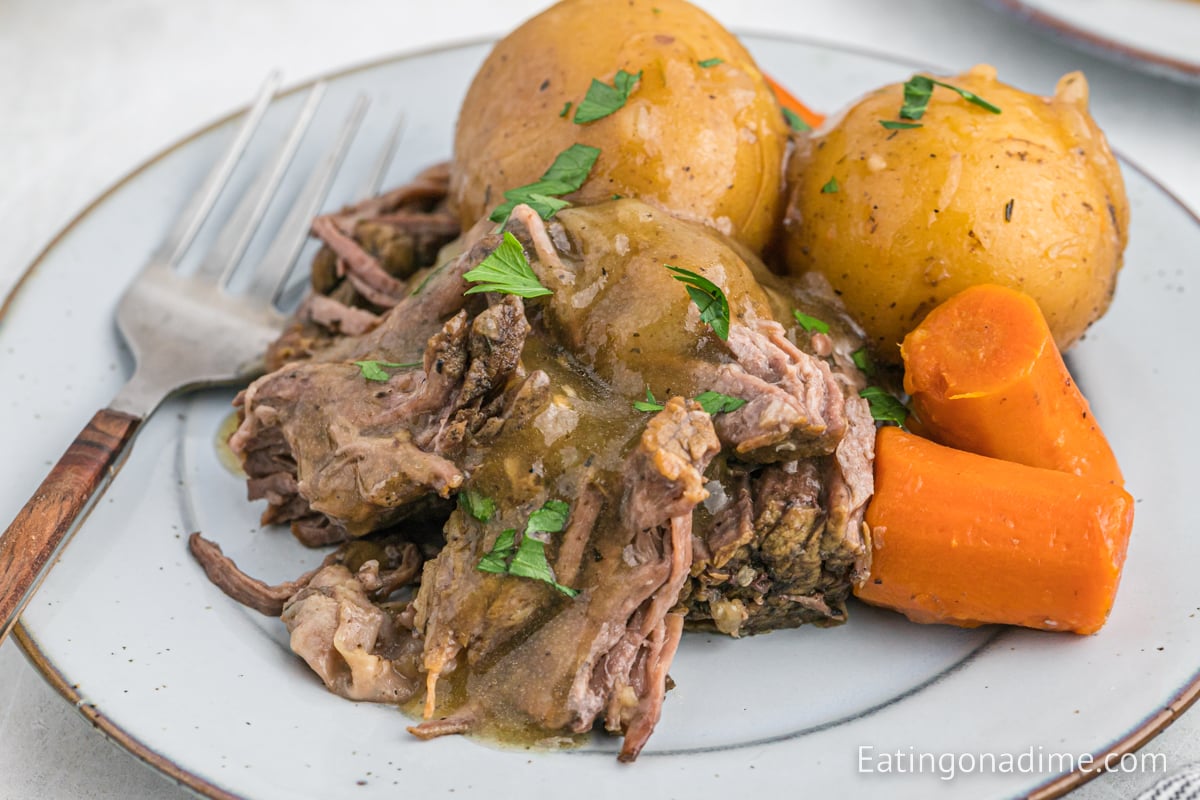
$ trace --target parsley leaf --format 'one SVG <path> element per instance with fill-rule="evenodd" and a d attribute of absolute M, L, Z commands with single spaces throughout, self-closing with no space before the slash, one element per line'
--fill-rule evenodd
<path fill-rule="evenodd" d="M 611 86 L 593 78 L 584 98 L 579 104 L 572 120 L 577 124 L 585 124 L 607 117 L 624 106 L 635 84 L 641 79 L 642 71 L 632 74 L 623 69 L 618 71 Z"/>
<path fill-rule="evenodd" d="M 831 177 L 828 182 L 821 187 L 821 193 L 837 193 L 839 190 L 839 186 L 836 177 Z"/>
<path fill-rule="evenodd" d="M 933 91 L 933 80 L 924 75 L 915 75 L 903 86 L 903 104 L 899 114 L 902 119 L 909 120 L 919 120 L 924 114 Z"/>
<path fill-rule="evenodd" d="M 642 412 L 656 412 L 664 410 L 664 406 L 656 401 L 649 387 L 647 385 L 646 394 L 646 401 L 634 401 L 633 406 L 634 410 Z"/>
<path fill-rule="evenodd" d="M 574 144 L 557 156 L 550 167 L 537 182 L 505 191 L 506 202 L 498 206 L 489 217 L 492 221 L 503 224 L 508 218 L 513 208 L 520 203 L 527 203 L 544 218 L 548 219 L 558 210 L 568 205 L 567 201 L 558 200 L 556 196 L 570 193 L 579 190 L 587 178 L 600 152 L 598 148 L 580 144 Z"/>
<path fill-rule="evenodd" d="M 359 367 L 362 377 L 368 380 L 378 382 L 387 382 L 390 377 L 385 368 L 396 369 L 408 369 L 422 366 L 422 362 L 399 363 L 376 360 L 353 361 L 355 366 Z"/>
<path fill-rule="evenodd" d="M 717 57 L 701 60 L 697 62 L 700 67 L 705 69 L 717 66 L 723 63 L 723 59 Z"/>
<path fill-rule="evenodd" d="M 471 489 L 459 493 L 458 498 L 459 505 L 464 511 L 477 520 L 485 523 L 491 520 L 496 511 L 495 501 Z"/>
<path fill-rule="evenodd" d="M 559 154 L 539 182 L 554 184 L 553 190 L 549 188 L 543 189 L 543 193 L 555 195 L 563 194 L 578 190 L 584 183 L 600 152 L 599 148 L 576 143 Z"/>
<path fill-rule="evenodd" d="M 712 415 L 719 413 L 731 412 L 745 405 L 747 401 L 741 398 L 734 397 L 713 391 L 706 391 L 699 395 L 695 399 L 707 414 Z"/>
<path fill-rule="evenodd" d="M 893 423 L 904 429 L 909 412 L 906 407 L 895 397 L 878 386 L 869 386 L 859 392 L 860 396 L 867 400 L 873 419 L 878 422 Z"/>
<path fill-rule="evenodd" d="M 569 512 L 569 506 L 566 502 L 559 500 L 550 500 L 539 509 L 531 514 L 526 526 L 525 534 L 541 532 L 550 533 L 558 533 L 564 529 Z"/>
<path fill-rule="evenodd" d="M 902 130 L 919 128 L 923 127 L 923 123 L 883 120 L 879 120 L 880 125 L 887 130 Z"/>
<path fill-rule="evenodd" d="M 955 92 L 969 102 L 994 114 L 1002 113 L 1000 108 L 969 91 L 922 75 L 914 75 L 904 86 L 904 101 L 898 116 L 906 120 L 920 120 L 927 109 L 934 86 L 939 86 Z"/>
<path fill-rule="evenodd" d="M 707 323 L 721 340 L 727 340 L 729 335 L 730 311 L 726 296 L 720 288 L 707 279 L 695 272 L 664 263 L 665 267 L 673 273 L 672 277 L 685 284 L 689 295 L 699 310 L 701 321 Z"/>
<path fill-rule="evenodd" d="M 544 581 L 569 597 L 575 597 L 578 592 L 557 582 L 545 554 L 545 543 L 531 535 L 539 532 L 550 533 L 560 533 L 565 527 L 569 512 L 568 504 L 559 500 L 550 500 L 530 516 L 520 543 L 515 545 L 516 529 L 505 529 L 497 538 L 490 551 L 483 556 L 477 565 L 477 570 L 497 574 L 504 574 Z"/>
<path fill-rule="evenodd" d="M 863 347 L 851 353 L 851 358 L 856 367 L 865 374 L 869 376 L 874 374 L 875 370 L 874 363 L 866 347 Z"/>
<path fill-rule="evenodd" d="M 782 108 L 783 115 L 789 126 L 793 131 L 802 132 L 811 130 L 811 126 L 806 122 L 795 112 L 787 108 Z"/>
<path fill-rule="evenodd" d="M 969 91 L 934 79 L 933 83 L 937 85 L 955 92 L 967 101 L 988 111 L 993 114 L 1001 114 L 1002 110 L 998 107 Z"/>
<path fill-rule="evenodd" d="M 565 118 L 568 114 L 573 104 L 571 101 L 566 101 L 563 107 L 558 116 L 561 118 Z"/>
<path fill-rule="evenodd" d="M 698 395 L 694 398 L 704 411 L 710 415 L 734 411 L 746 404 L 746 400 L 709 390 Z M 633 408 L 638 411 L 645 412 L 658 412 L 664 409 L 663 404 L 657 402 L 647 386 L 646 401 L 634 401 Z"/>
<path fill-rule="evenodd" d="M 530 192 L 521 197 L 521 201 L 529 206 L 544 219 L 550 219 L 557 211 L 570 206 L 570 202 L 548 195 L 536 192 Z"/>
<path fill-rule="evenodd" d="M 551 585 L 560 592 L 570 597 L 576 597 L 578 591 L 558 583 L 548 563 L 545 553 L 545 546 L 543 542 L 526 535 L 522 539 L 513 558 L 508 567 L 508 573 L 512 575 L 542 581 Z"/>
<path fill-rule="evenodd" d="M 793 316 L 805 331 L 812 332 L 817 332 L 827 334 L 830 329 L 828 324 L 817 318 L 794 309 Z"/>
<path fill-rule="evenodd" d="M 505 231 L 502 243 L 478 265 L 463 276 L 466 281 L 478 284 L 468 289 L 464 294 L 488 292 L 517 295 L 527 298 L 549 295 L 553 292 L 541 285 L 531 268 L 520 243 L 512 233 Z"/>
<path fill-rule="evenodd" d="M 499 574 L 507 574 L 508 570 L 507 561 L 515 551 L 515 529 L 506 529 L 500 533 L 489 552 L 485 554 L 478 564 L 477 570 Z"/>

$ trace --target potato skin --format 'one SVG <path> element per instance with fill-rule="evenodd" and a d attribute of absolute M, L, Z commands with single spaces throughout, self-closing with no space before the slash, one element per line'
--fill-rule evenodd
<path fill-rule="evenodd" d="M 636 197 L 688 219 L 705 222 L 759 252 L 771 236 L 782 212 L 783 166 L 788 133 L 779 106 L 749 54 L 735 38 L 711 17 L 683 0 L 564 0 L 523 24 L 497 44 L 477 74 L 462 105 L 456 132 L 450 194 L 466 227 L 502 203 L 504 191 L 537 181 L 562 150 L 577 142 L 600 148 L 600 156 L 584 188 L 565 199 L 578 203 L 598 202 L 616 195 Z M 571 121 L 593 78 L 610 84 L 619 69 L 643 75 L 623 109 L 605 118 L 581 126 Z M 704 69 L 697 62 L 717 58 L 721 63 Z M 571 113 L 560 116 L 566 102 L 572 102 Z"/>
<path fill-rule="evenodd" d="M 810 136 L 801 137 L 788 166 L 789 202 L 784 222 L 783 250 L 788 269 L 798 275 L 813 269 L 825 274 L 852 314 L 867 331 L 880 359 L 897 364 L 901 340 L 934 306 L 971 285 L 997 283 L 1027 292 L 1038 302 L 1061 350 L 1071 346 L 1109 306 L 1127 237 L 1129 209 L 1119 168 L 1104 136 L 1087 112 L 1087 83 L 1081 72 L 1064 75 L 1051 98 L 1033 96 L 996 81 L 992 67 L 980 66 L 945 82 L 976 93 L 1003 110 L 998 116 L 970 104 L 948 89 L 935 88 L 921 128 L 893 131 L 881 127 L 880 120 L 899 120 L 903 84 L 890 85 L 864 98 Z M 835 177 L 838 192 L 821 191 Z"/>

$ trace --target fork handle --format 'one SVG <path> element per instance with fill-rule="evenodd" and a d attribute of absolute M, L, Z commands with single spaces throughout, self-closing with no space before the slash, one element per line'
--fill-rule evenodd
<path fill-rule="evenodd" d="M 112 475 L 112 468 L 143 419 L 120 411 L 103 409 L 98 411 L 69 447 L 0 539 L 0 644 L 5 639 L 49 569 L 54 556 L 73 529 L 75 522 L 90 500 Z"/>

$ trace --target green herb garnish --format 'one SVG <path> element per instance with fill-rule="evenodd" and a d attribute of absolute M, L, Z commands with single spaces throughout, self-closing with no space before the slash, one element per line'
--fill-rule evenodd
<path fill-rule="evenodd" d="M 1004 217 L 1006 222 L 1011 222 L 1014 207 L 1015 203 L 1015 198 L 1009 200 L 1005 206 Z"/>
<path fill-rule="evenodd" d="M 821 193 L 837 193 L 839 190 L 839 186 L 836 177 L 831 177 L 827 183 L 822 186 Z"/>
<path fill-rule="evenodd" d="M 793 131 L 802 132 L 811 130 L 811 126 L 806 122 L 796 113 L 790 109 L 786 108 L 782 108 L 783 115 L 789 126 Z"/>
<path fill-rule="evenodd" d="M 909 81 L 904 84 L 904 100 L 899 115 L 904 120 L 917 120 L 921 119 L 926 110 L 932 94 L 934 86 L 940 86 L 955 92 L 969 102 L 982 108 L 994 114 L 1001 114 L 1001 109 L 971 92 L 923 75 L 914 75 Z"/>
<path fill-rule="evenodd" d="M 559 500 L 550 500 L 540 509 L 531 514 L 525 529 L 526 534 L 539 532 L 552 533 L 558 533 L 564 529 L 569 513 L 569 506 L 566 502 Z"/>
<path fill-rule="evenodd" d="M 570 597 L 575 597 L 578 592 L 557 582 L 554 574 L 548 563 L 545 553 L 545 546 L 542 541 L 524 535 L 508 567 L 508 573 L 512 575 L 542 581 L 551 585 L 560 592 Z"/>
<path fill-rule="evenodd" d="M 478 284 L 465 291 L 467 295 L 486 292 L 516 295 L 527 298 L 549 295 L 553 292 L 541 285 L 533 271 L 520 243 L 512 233 L 506 231 L 499 246 L 478 265 L 463 276 L 466 281 Z"/>
<path fill-rule="evenodd" d="M 696 272 L 666 264 L 663 265 L 673 273 L 672 277 L 685 284 L 689 295 L 699 310 L 701 321 L 707 323 L 720 339 L 727 340 L 729 335 L 730 311 L 727 299 L 723 291 L 713 283 Z"/>
<path fill-rule="evenodd" d="M 851 358 L 856 367 L 865 374 L 869 376 L 874 374 L 875 368 L 873 361 L 865 346 L 851 353 Z"/>
<path fill-rule="evenodd" d="M 641 412 L 656 412 L 664 410 L 664 406 L 656 401 L 648 385 L 646 391 L 646 401 L 634 401 L 633 406 L 634 410 Z"/>
<path fill-rule="evenodd" d="M 496 508 L 495 501 L 473 490 L 469 489 L 459 493 L 458 500 L 460 507 L 472 517 L 481 522 L 489 522 L 495 514 Z"/>
<path fill-rule="evenodd" d="M 607 117 L 624 106 L 635 84 L 641 79 L 642 71 L 632 74 L 623 69 L 618 71 L 611 86 L 593 78 L 584 98 L 579 104 L 572 120 L 577 124 L 586 124 Z"/>
<path fill-rule="evenodd" d="M 422 366 L 422 362 L 399 363 L 376 360 L 365 360 L 352 362 L 360 369 L 361 376 L 368 380 L 378 382 L 385 382 L 389 380 L 390 376 L 386 369 L 408 369 Z"/>
<path fill-rule="evenodd" d="M 529 204 L 543 219 L 549 219 L 556 211 L 570 204 L 556 197 L 576 191 L 582 186 L 590 172 L 600 152 L 598 148 L 580 144 L 574 144 L 557 156 L 551 166 L 537 182 L 505 191 L 506 202 L 498 206 L 490 216 L 490 220 L 502 224 L 506 222 L 514 207 L 521 203 Z"/>
<path fill-rule="evenodd" d="M 710 415 L 731 412 L 745 405 L 747 401 L 741 398 L 734 397 L 713 391 L 705 391 L 694 399 L 700 404 L 704 411 Z"/>
<path fill-rule="evenodd" d="M 882 127 L 889 130 L 902 130 L 919 128 L 924 127 L 922 123 L 896 121 L 882 120 L 878 120 Z"/>
<path fill-rule="evenodd" d="M 515 529 L 505 529 L 498 536 L 491 550 L 483 556 L 477 566 L 477 570 L 499 574 L 507 574 L 508 570 L 507 561 L 515 552 Z"/>
<path fill-rule="evenodd" d="M 558 116 L 561 118 L 565 118 L 569 112 L 573 104 L 571 101 L 566 101 L 563 107 Z"/>
<path fill-rule="evenodd" d="M 705 69 L 717 66 L 723 63 L 723 59 L 717 57 L 701 60 L 697 62 L 698 66 Z"/>
<path fill-rule="evenodd" d="M 746 404 L 746 400 L 709 390 L 702 393 L 694 398 L 708 415 L 731 412 Z M 641 412 L 658 412 L 663 410 L 664 406 L 655 399 L 649 387 L 647 388 L 645 401 L 636 401 L 632 404 L 634 409 Z"/>
<path fill-rule="evenodd" d="M 524 577 L 545 582 L 569 597 L 575 597 L 578 592 L 557 582 L 546 558 L 544 543 L 531 535 L 537 533 L 557 533 L 564 530 L 569 512 L 568 504 L 559 500 L 551 500 L 531 514 L 519 545 L 515 543 L 516 529 L 506 529 L 500 533 L 490 551 L 483 556 L 477 566 L 480 571 Z"/>
<path fill-rule="evenodd" d="M 794 309 L 792 314 L 799 325 L 806 331 L 827 334 L 830 329 L 827 323 L 817 318 Z"/>
<path fill-rule="evenodd" d="M 859 392 L 860 396 L 867 400 L 873 419 L 878 422 L 893 423 L 904 429 L 909 413 L 906 407 L 895 397 L 878 386 L 869 386 Z"/>

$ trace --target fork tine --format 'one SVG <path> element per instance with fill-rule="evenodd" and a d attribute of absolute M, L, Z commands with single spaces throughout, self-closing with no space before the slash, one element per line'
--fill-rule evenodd
<path fill-rule="evenodd" d="M 312 87 L 283 145 L 271 163 L 256 179 L 252 187 L 247 191 L 218 235 L 216 242 L 205 256 L 194 277 L 199 280 L 210 280 L 220 285 L 224 285 L 240 261 L 259 226 L 314 116 L 325 90 L 325 83 L 319 82 Z"/>
<path fill-rule="evenodd" d="M 359 94 L 334 144 L 311 175 L 295 201 L 266 254 L 258 265 L 246 295 L 251 298 L 267 303 L 272 302 L 281 289 L 306 240 L 311 220 L 319 211 L 336 173 L 365 115 L 369 102 L 366 96 Z"/>
<path fill-rule="evenodd" d="M 377 196 L 397 151 L 406 121 L 402 111 L 397 117 L 381 150 L 357 197 L 361 201 Z"/>
<path fill-rule="evenodd" d="M 170 265 L 176 264 L 190 245 L 211 211 L 248 145 L 280 85 L 282 75 L 277 71 L 272 71 L 268 75 L 235 135 L 217 163 L 206 177 L 202 186 L 176 221 L 152 262 Z"/>

